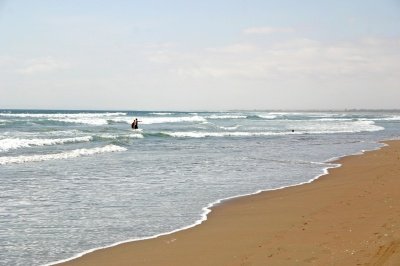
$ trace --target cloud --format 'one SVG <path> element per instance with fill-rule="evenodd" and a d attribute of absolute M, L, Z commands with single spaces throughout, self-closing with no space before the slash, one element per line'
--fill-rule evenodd
<path fill-rule="evenodd" d="M 2 55 L 0 55 L 0 68 L 7 68 L 14 64 L 15 64 L 16 59 L 10 56 Z"/>
<path fill-rule="evenodd" d="M 206 50 L 211 52 L 230 53 L 232 54 L 249 53 L 255 52 L 258 48 L 256 45 L 249 43 L 235 43 L 237 44 L 232 44 L 227 46 L 214 48 L 207 48 Z"/>
<path fill-rule="evenodd" d="M 169 60 L 158 60 L 159 64 L 168 62 L 168 68 L 170 72 L 182 77 L 191 78 L 208 78 L 261 79 L 265 80 L 272 79 L 281 80 L 298 78 L 305 79 L 317 79 L 341 81 L 350 78 L 382 79 L 384 77 L 395 77 L 400 71 L 400 52 L 398 48 L 399 40 L 377 39 L 366 39 L 355 42 L 325 43 L 309 39 L 294 39 L 275 43 L 240 43 L 188 53 L 173 50 L 169 51 L 163 50 L 162 57 Z M 152 63 L 158 63 L 154 59 Z"/>
<path fill-rule="evenodd" d="M 285 27 L 253 27 L 242 30 L 244 31 L 242 32 L 247 35 L 266 35 L 278 33 L 290 33 L 294 32 L 294 29 L 293 28 Z"/>
<path fill-rule="evenodd" d="M 163 55 L 168 61 L 151 62 L 160 65 L 158 69 L 164 72 L 162 77 L 159 72 L 152 75 L 160 77 L 163 88 L 172 87 L 190 88 L 194 95 L 200 99 L 205 99 L 207 95 L 214 95 L 215 104 L 226 104 L 233 107 L 254 108 L 343 108 L 351 107 L 364 108 L 392 108 L 396 103 L 394 99 L 398 99 L 399 95 L 398 84 L 400 84 L 400 52 L 399 47 L 400 39 L 379 38 L 371 39 L 362 39 L 355 41 L 325 42 L 304 38 L 298 38 L 283 41 L 269 42 L 250 41 L 229 44 L 225 46 L 194 50 L 189 52 L 177 49 L 163 50 Z"/>
<path fill-rule="evenodd" d="M 31 59 L 25 62 L 23 67 L 19 68 L 17 71 L 18 73 L 26 75 L 30 75 L 40 73 L 45 73 L 52 72 L 60 70 L 64 70 L 70 68 L 70 64 L 69 63 L 54 59 L 55 58 L 49 57 L 45 57 L 41 58 Z"/>

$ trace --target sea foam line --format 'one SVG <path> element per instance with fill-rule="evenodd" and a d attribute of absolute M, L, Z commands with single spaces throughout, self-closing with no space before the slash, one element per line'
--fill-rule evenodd
<path fill-rule="evenodd" d="M 181 231 L 189 229 L 199 225 L 208 219 L 208 214 L 212 212 L 212 208 L 224 201 L 226 201 L 243 197 L 260 194 L 260 193 L 279 190 L 311 183 L 320 178 L 324 176 L 329 174 L 329 169 L 337 168 L 343 165 L 339 163 L 333 163 L 340 159 L 348 156 L 361 155 L 368 151 L 378 150 L 385 146 L 389 146 L 386 143 L 378 142 L 376 148 L 372 148 L 368 150 L 361 150 L 358 152 L 337 157 L 333 157 L 323 162 L 312 162 L 310 163 L 329 165 L 322 169 L 322 173 L 314 177 L 307 181 L 286 186 L 282 186 L 277 188 L 258 190 L 252 193 L 238 195 L 230 197 L 219 199 L 213 202 L 202 208 L 201 218 L 193 223 L 187 226 L 176 229 L 168 232 L 162 233 L 147 237 L 138 238 L 134 238 L 114 243 L 106 246 L 90 249 L 77 254 L 71 257 L 66 259 L 48 263 L 42 266 L 50 266 L 69 261 L 79 258 L 87 254 L 91 253 L 95 251 L 109 248 L 117 246 L 126 243 L 158 238 L 159 237 L 172 234 Z"/>
<path fill-rule="evenodd" d="M 31 113 L 0 113 L 0 117 L 7 117 L 26 118 L 87 118 L 117 116 L 123 116 L 127 115 L 127 113 L 121 112 L 106 112 L 102 113 L 101 112 L 97 113 L 50 113 L 52 114 L 40 113 L 33 114 Z"/>
<path fill-rule="evenodd" d="M 139 133 L 133 133 L 131 134 L 120 135 L 108 134 L 102 134 L 97 136 L 101 138 L 104 139 L 111 139 L 128 138 L 144 138 L 143 134 Z"/>
<path fill-rule="evenodd" d="M 69 159 L 78 157 L 98 154 L 102 153 L 113 152 L 126 151 L 126 148 L 115 145 L 110 144 L 103 147 L 94 148 L 88 149 L 79 149 L 58 153 L 51 154 L 33 155 L 8 156 L 0 157 L 0 165 L 14 164 L 18 164 L 30 162 L 35 162 L 51 160 Z"/>
<path fill-rule="evenodd" d="M 107 125 L 108 123 L 107 119 L 100 118 L 94 117 L 89 118 L 85 117 L 81 118 L 50 118 L 47 120 L 52 121 L 67 123 L 87 124 L 90 125 Z"/>
<path fill-rule="evenodd" d="M 156 115 L 171 115 L 174 113 L 166 112 L 153 112 L 149 114 Z"/>
<path fill-rule="evenodd" d="M 206 118 L 199 116 L 190 116 L 170 117 L 163 116 L 161 117 L 137 117 L 140 122 L 139 124 L 147 125 L 150 124 L 174 123 L 187 122 L 207 122 Z M 111 121 L 114 122 L 128 123 L 131 124 L 132 122 L 132 118 L 126 117 L 117 117 L 115 118 L 108 119 Z"/>
<path fill-rule="evenodd" d="M 247 117 L 246 115 L 232 115 L 234 114 L 230 115 L 226 114 L 218 115 L 215 114 L 208 116 L 205 118 L 212 119 L 243 119 Z"/>
<path fill-rule="evenodd" d="M 167 135 L 172 137 L 183 138 L 194 138 L 215 137 L 238 137 L 259 136 L 277 136 L 293 134 L 302 134 L 299 132 L 243 132 L 240 131 L 236 132 L 205 132 L 192 131 L 188 132 L 162 132 L 162 134 Z"/>
<path fill-rule="evenodd" d="M 379 131 L 384 130 L 384 128 L 376 125 L 372 125 L 369 127 L 362 127 L 355 129 L 350 128 L 346 127 L 340 128 L 339 127 L 335 128 L 321 127 L 319 128 L 315 126 L 307 128 L 305 127 L 291 131 L 273 132 L 274 131 L 258 132 L 237 131 L 211 132 L 192 131 L 172 132 L 161 132 L 162 134 L 173 137 L 180 138 L 194 138 L 217 137 L 246 137 L 269 136 L 278 136 L 291 135 L 314 134 L 326 134 L 349 133 L 368 132 Z M 226 127 L 221 129 L 227 129 Z"/>
<path fill-rule="evenodd" d="M 12 138 L 0 139 L 0 151 L 7 151 L 12 149 L 25 148 L 35 146 L 42 146 L 62 144 L 69 143 L 84 142 L 88 142 L 94 139 L 90 136 L 84 136 L 82 137 L 65 138 L 45 139 L 40 139 L 38 138 L 30 139 Z"/>
<path fill-rule="evenodd" d="M 166 123 L 170 123 L 189 122 L 203 122 L 207 120 L 203 117 L 199 116 L 184 116 L 180 117 L 144 117 L 141 119 L 138 120 L 142 120 L 141 124 L 151 124 Z"/>

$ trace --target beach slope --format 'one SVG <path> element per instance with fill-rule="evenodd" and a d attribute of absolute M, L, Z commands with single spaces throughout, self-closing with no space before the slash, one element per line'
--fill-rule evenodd
<path fill-rule="evenodd" d="M 236 265 L 400 265 L 400 141 L 388 141 L 386 146 L 379 150 L 367 152 L 363 155 L 349 156 L 336 161 L 343 165 L 338 168 L 330 169 L 328 174 L 311 183 L 234 199 L 215 206 L 205 222 L 198 226 L 172 234 L 153 239 L 133 242 L 95 251 L 61 265 Z"/>

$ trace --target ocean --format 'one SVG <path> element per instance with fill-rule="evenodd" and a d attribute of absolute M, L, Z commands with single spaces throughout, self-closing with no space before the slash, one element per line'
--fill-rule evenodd
<path fill-rule="evenodd" d="M 193 226 L 205 220 L 210 207 L 225 199 L 309 182 L 325 173 L 327 168 L 338 166 L 331 162 L 336 158 L 382 147 L 380 140 L 399 138 L 400 126 L 400 111 L 328 111 L 299 112 L 261 111 L 186 112 L 154 111 L 92 111 L 40 110 L 0 110 L 0 265 L 45 265 L 70 259 L 92 250 L 127 241 L 148 238 Z M 136 116 L 140 121 L 138 130 L 132 130 L 130 124 Z"/>

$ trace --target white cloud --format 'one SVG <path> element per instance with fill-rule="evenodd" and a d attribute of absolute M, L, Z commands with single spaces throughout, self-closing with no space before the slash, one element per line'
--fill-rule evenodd
<path fill-rule="evenodd" d="M 249 40 L 220 46 L 203 48 L 166 44 L 137 44 L 120 48 L 116 50 L 107 50 L 106 57 L 101 57 L 87 53 L 78 58 L 67 58 L 81 75 L 71 75 L 62 69 L 71 68 L 70 64 L 58 58 L 46 57 L 25 61 L 21 58 L 0 58 L 0 66 L 4 70 L 0 74 L 1 85 L 0 89 L 16 87 L 13 99 L 18 102 L 21 94 L 31 95 L 30 102 L 44 105 L 50 102 L 56 106 L 60 104 L 93 107 L 100 106 L 104 108 L 132 108 L 132 101 L 135 108 L 173 109 L 212 108 L 340 108 L 390 107 L 396 106 L 400 92 L 397 87 L 400 82 L 400 39 L 368 39 L 353 41 L 329 43 L 303 38 L 281 41 Z M 4 72 L 7 68 L 15 74 L 17 69 L 25 75 L 24 79 Z M 55 91 L 64 97 L 51 98 Z M 44 101 L 35 95 L 49 95 Z M 93 89 L 99 92 L 93 97 Z M 35 73 L 43 74 L 36 78 Z M 328 104 L 324 101 L 329 98 Z"/>
<path fill-rule="evenodd" d="M 201 52 L 185 53 L 173 50 L 169 51 L 163 50 L 159 60 L 152 60 L 152 62 L 169 63 L 169 69 L 171 73 L 175 73 L 179 76 L 198 78 L 213 78 L 280 79 L 297 78 L 341 80 L 345 78 L 382 78 L 386 76 L 394 76 L 400 72 L 400 51 L 398 47 L 398 41 L 382 40 L 363 40 L 356 42 L 348 42 L 329 44 L 307 39 L 295 39 L 272 44 L 258 44 L 240 43 L 222 47 L 205 49 Z M 168 58 L 168 60 L 161 60 L 161 58 Z"/>
<path fill-rule="evenodd" d="M 263 35 L 279 33 L 290 33 L 294 32 L 294 30 L 293 28 L 285 27 L 250 27 L 252 28 L 247 28 L 243 30 L 243 33 L 246 34 L 252 34 Z"/>
<path fill-rule="evenodd" d="M 40 73 L 46 73 L 60 70 L 64 70 L 70 68 L 70 64 L 66 62 L 60 61 L 62 60 L 57 60 L 51 57 L 44 57 L 42 58 L 30 59 L 24 63 L 24 66 L 18 69 L 17 72 L 21 74 L 30 75 Z"/>
<path fill-rule="evenodd" d="M 238 43 L 230 45 L 224 47 L 212 48 L 205 49 L 208 51 L 213 52 L 230 53 L 234 54 L 243 53 L 247 53 L 254 52 L 259 48 L 255 45 L 250 43 Z"/>

